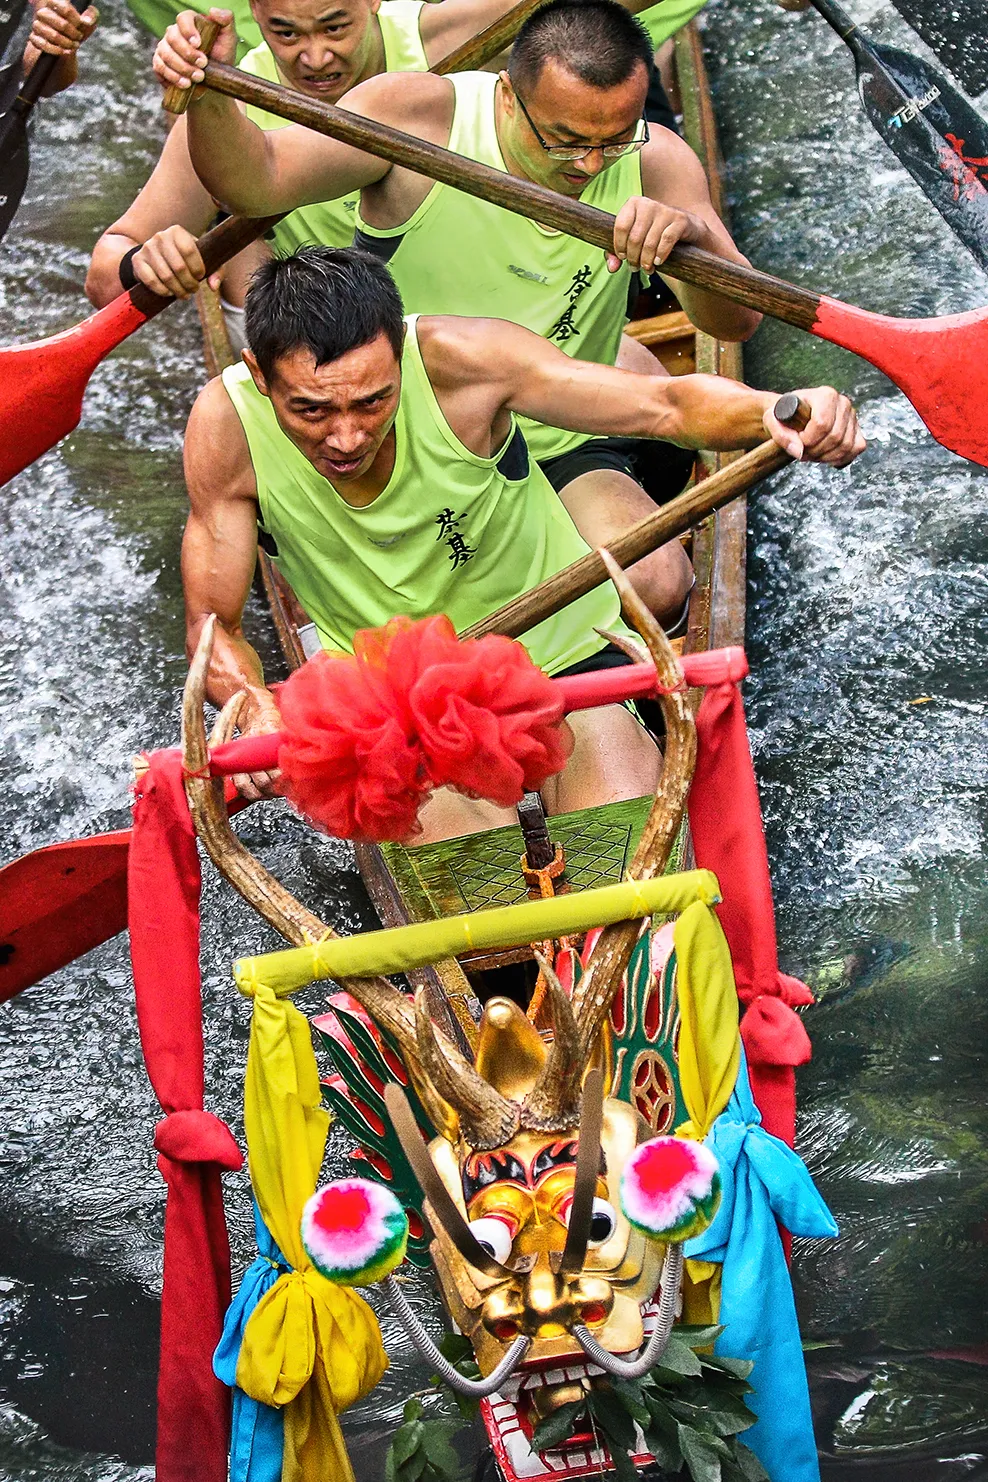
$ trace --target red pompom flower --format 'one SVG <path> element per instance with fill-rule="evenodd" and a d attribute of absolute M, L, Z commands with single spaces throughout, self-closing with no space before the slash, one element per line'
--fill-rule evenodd
<path fill-rule="evenodd" d="M 294 806 L 327 832 L 339 837 L 380 841 L 408 839 L 416 832 L 418 811 L 432 789 L 444 785 L 507 806 L 519 801 L 525 789 L 536 789 L 564 766 L 572 745 L 569 730 L 562 726 L 564 704 L 555 686 L 515 641 L 492 635 L 480 640 L 459 640 L 445 615 L 415 621 L 396 617 L 383 628 L 358 632 L 353 656 L 321 653 L 304 665 L 279 690 L 286 738 L 279 751 L 284 789 Z"/>

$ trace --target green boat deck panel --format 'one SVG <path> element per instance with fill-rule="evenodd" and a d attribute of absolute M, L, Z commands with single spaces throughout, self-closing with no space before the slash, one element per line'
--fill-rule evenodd
<path fill-rule="evenodd" d="M 529 898 L 520 863 L 525 847 L 520 826 L 509 826 L 418 847 L 384 843 L 380 850 L 413 923 L 475 910 L 516 904 Z M 558 815 L 547 820 L 552 841 L 564 845 L 566 864 L 564 882 L 575 890 L 618 882 L 625 876 L 642 833 L 653 798 L 644 797 Z M 678 840 L 668 869 L 679 869 L 683 843 Z"/>

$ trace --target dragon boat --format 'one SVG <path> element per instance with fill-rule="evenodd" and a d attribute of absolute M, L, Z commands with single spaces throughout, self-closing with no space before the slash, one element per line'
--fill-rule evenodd
<path fill-rule="evenodd" d="M 332 956 L 333 933 L 251 858 L 232 832 L 209 759 L 235 734 L 236 704 L 221 714 L 208 744 L 202 718 L 208 639 L 191 667 L 183 721 L 185 784 L 196 832 L 220 871 L 298 950 L 237 964 L 237 980 L 257 1011 L 293 1015 L 283 997 L 316 978 L 333 977 L 340 989 L 312 1023 L 322 1049 L 321 1100 L 354 1136 L 353 1178 L 312 1196 L 302 1219 L 253 1182 L 263 1224 L 262 1257 L 277 1271 L 317 1270 L 343 1288 L 380 1283 L 409 1339 L 452 1390 L 478 1400 L 497 1469 L 506 1482 L 539 1477 L 571 1479 L 659 1467 L 661 1475 L 808 1482 L 818 1475 L 798 1331 L 777 1212 L 790 1232 L 824 1237 L 836 1228 L 793 1152 L 793 1065 L 808 1057 L 808 1042 L 794 1011 L 810 994 L 777 970 L 764 844 L 737 688 L 743 668 L 746 506 L 740 498 L 691 531 L 689 546 L 696 574 L 685 637 L 671 646 L 615 568 L 613 578 L 654 670 L 664 725 L 664 764 L 657 795 L 546 819 L 535 791 L 519 804 L 519 824 L 430 845 L 356 844 L 360 872 L 386 932 L 424 931 L 429 949 L 370 959 L 359 972 Z M 698 334 L 676 306 L 633 321 L 627 330 L 676 374 L 695 370 L 741 376 L 740 348 Z M 720 155 L 699 35 L 692 24 L 675 41 L 686 136 L 706 167 L 716 208 L 725 214 Z M 289 670 L 299 672 L 318 647 L 313 627 L 274 564 L 261 552 L 259 572 Z M 447 1476 L 453 1460 L 415 1402 L 388 1474 L 402 1482 Z M 402 1259 L 433 1270 L 459 1345 L 438 1347 L 410 1306 L 391 1267 Z M 661 885 L 650 921 L 592 918 L 598 888 L 627 878 Z M 209 373 L 217 374 L 231 358 L 217 298 L 205 288 L 198 297 Z M 577 930 L 506 925 L 527 902 L 578 914 L 584 900 L 592 913 Z M 290 1140 L 255 1120 L 247 1126 L 252 1172 L 291 1155 Z M 699 769 L 694 715 L 701 687 L 732 698 L 701 734 Z M 240 1392 L 243 1358 L 226 1371 L 244 1413 L 264 1388 Z M 726 898 L 727 945 L 713 910 L 729 874 L 739 905 Z M 286 1019 L 281 1028 L 303 1059 L 297 1082 L 312 1085 L 313 1066 Z M 299 1462 L 290 1403 L 283 1414 L 285 1455 Z M 696 478 L 714 473 L 731 455 L 698 455 Z M 246 1343 L 248 1315 L 236 1300 L 233 1339 Z M 401 970 L 415 999 L 386 979 Z M 258 1048 L 253 1075 L 263 1082 L 265 1053 Z M 303 1463 L 281 1475 L 311 1476 Z M 739 1031 L 739 997 L 750 1033 Z M 475 929 L 504 915 L 503 928 Z"/>

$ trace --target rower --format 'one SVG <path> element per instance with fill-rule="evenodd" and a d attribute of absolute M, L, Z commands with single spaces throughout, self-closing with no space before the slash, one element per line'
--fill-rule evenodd
<path fill-rule="evenodd" d="M 250 74 L 289 86 L 308 96 L 335 103 L 352 87 L 382 72 L 425 71 L 504 14 L 512 0 L 443 0 L 438 5 L 416 0 L 251 0 L 251 8 L 264 41 L 244 55 L 239 65 Z M 100 307 L 138 280 L 159 294 L 185 298 L 194 294 L 205 273 L 195 241 L 216 215 L 216 203 L 190 167 L 184 119 L 170 132 L 156 167 L 137 198 L 97 241 L 86 282 L 87 296 Z M 284 255 L 307 243 L 344 247 L 352 241 L 357 191 L 330 191 L 330 197 L 294 212 L 274 228 L 269 238 L 274 250 Z M 238 353 L 242 343 L 242 303 L 250 271 L 268 255 L 263 244 L 255 244 L 222 273 L 222 290 L 228 326 Z M 285 121 L 260 109 L 246 108 L 246 118 L 263 130 L 282 129 Z M 50 0 L 70 11 L 68 0 Z M 230 21 L 231 11 L 215 12 Z"/>
<path fill-rule="evenodd" d="M 258 269 L 246 298 L 248 351 L 201 392 L 190 417 L 185 440 L 185 468 L 191 508 L 181 551 L 189 654 L 194 652 L 206 617 L 219 617 L 206 694 L 218 707 L 241 690 L 248 696 L 240 730 L 249 734 L 279 729 L 278 706 L 241 624 L 260 544 L 309 613 L 324 648 L 351 652 L 356 631 L 382 625 L 395 615 L 447 614 L 459 632 L 587 553 L 587 546 L 529 452 L 517 418 L 523 416 L 599 435 L 671 438 L 678 446 L 730 450 L 751 447 L 768 435 L 793 455 L 844 467 L 865 447 L 852 405 L 830 388 L 799 391 L 813 413 L 802 434 L 779 425 L 771 410 L 779 393 L 753 390 L 726 378 L 698 375 L 662 379 L 571 360 L 544 338 L 506 321 L 404 315 L 400 297 L 385 265 L 358 249 L 308 248 Z M 654 788 L 659 755 L 650 737 L 623 706 L 610 706 L 570 717 L 576 744 L 567 769 L 545 789 L 548 812 L 563 812 L 643 795 Z M 604 666 L 614 660 L 596 629 L 621 630 L 618 595 L 605 584 L 539 624 L 524 639 L 532 659 L 551 675 Z M 426 838 L 446 837 L 512 822 L 509 812 L 452 794 L 438 794 L 422 818 Z M 267 790 L 269 777 L 240 780 L 247 797 Z M 686 559 L 675 541 L 662 550 L 670 567 Z"/>
<path fill-rule="evenodd" d="M 747 263 L 714 210 L 701 163 L 686 143 L 666 128 L 649 128 L 643 116 L 652 62 L 651 42 L 639 23 L 613 0 L 549 0 L 519 31 L 506 72 L 373 78 L 347 97 L 348 108 L 616 215 L 613 255 L 296 125 L 265 136 L 228 99 L 209 89 L 192 101 L 187 122 L 193 161 L 207 186 L 236 211 L 252 216 L 287 209 L 333 191 L 362 189 L 357 240 L 387 260 L 408 310 L 430 314 L 494 315 L 534 329 L 576 360 L 626 366 L 654 377 L 666 374 L 657 359 L 622 335 L 637 268 L 650 273 L 677 243 L 693 243 L 733 263 Z M 693 468 L 690 452 L 664 444 L 647 446 L 525 423 L 531 450 L 590 546 L 604 545 L 682 487 Z M 760 322 L 760 315 L 712 292 L 669 282 L 695 326 L 722 339 L 745 340 Z M 202 54 L 190 41 L 190 13 L 183 13 L 158 45 L 154 69 L 165 84 L 199 80 Z M 649 559 L 635 573 L 637 591 L 668 628 L 682 615 L 692 576 L 684 565 L 679 586 L 668 587 L 661 564 Z M 217 61 L 232 56 L 235 37 L 226 25 L 211 51 Z"/>

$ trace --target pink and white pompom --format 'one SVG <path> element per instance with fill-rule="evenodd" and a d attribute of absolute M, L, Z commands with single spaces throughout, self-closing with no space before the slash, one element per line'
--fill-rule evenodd
<path fill-rule="evenodd" d="M 330 1281 L 343 1286 L 365 1286 L 381 1280 L 397 1267 L 404 1258 L 408 1235 L 408 1219 L 399 1201 L 387 1187 L 369 1180 L 354 1177 L 337 1181 L 318 1190 L 307 1202 L 303 1210 L 301 1225 L 302 1244 L 316 1270 Z"/>
<path fill-rule="evenodd" d="M 683 1242 L 702 1232 L 711 1222 L 720 1203 L 721 1185 L 717 1158 L 706 1145 L 684 1138 L 666 1136 L 653 1139 L 637 1147 L 625 1166 L 620 1183 L 620 1203 L 628 1222 L 647 1235 L 670 1242 Z"/>

